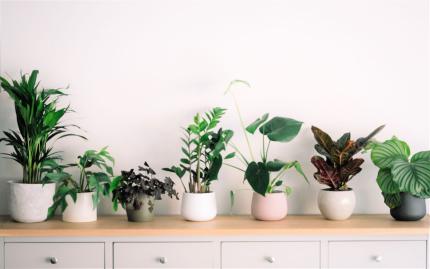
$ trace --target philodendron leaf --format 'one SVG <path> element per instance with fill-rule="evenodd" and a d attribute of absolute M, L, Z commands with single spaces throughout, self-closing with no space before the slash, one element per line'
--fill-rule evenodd
<path fill-rule="evenodd" d="M 246 127 L 246 131 L 247 131 L 252 134 L 256 133 L 255 132 L 261 124 L 263 124 L 268 119 L 269 115 L 268 113 L 267 113 L 262 116 L 262 117 L 257 119 L 252 123 L 248 126 Z"/>
<path fill-rule="evenodd" d="M 412 194 L 418 196 L 423 192 L 430 190 L 430 161 L 422 159 L 414 162 L 409 162 L 406 160 L 398 159 L 393 162 L 391 170 L 391 174 L 393 175 L 393 181 L 397 183 L 401 192 L 407 192 Z"/>
<path fill-rule="evenodd" d="M 399 187 L 396 182 L 393 181 L 393 178 L 391 174 L 391 170 L 389 169 L 380 169 L 378 173 L 377 178 L 376 180 L 382 192 L 386 194 L 395 194 L 400 192 Z"/>
<path fill-rule="evenodd" d="M 280 160 L 275 159 L 275 160 L 267 162 L 266 166 L 268 171 L 275 172 L 279 171 L 284 167 L 286 163 Z"/>
<path fill-rule="evenodd" d="M 290 141 L 296 137 L 299 132 L 302 125 L 302 122 L 290 118 L 280 117 L 274 117 L 259 128 L 260 133 L 267 136 L 271 141 L 286 142 Z"/>
<path fill-rule="evenodd" d="M 388 140 L 381 144 L 377 144 L 371 151 L 371 159 L 374 164 L 378 167 L 382 169 L 391 168 L 394 161 L 398 159 L 404 160 L 406 161 L 410 155 L 410 149 L 407 143 L 396 138 L 391 138 L 393 139 Z"/>
<path fill-rule="evenodd" d="M 382 192 L 382 194 L 384 198 L 384 202 L 388 207 L 392 209 L 397 207 L 400 206 L 401 202 L 400 194 L 398 193 L 393 194 L 389 194 Z"/>
<path fill-rule="evenodd" d="M 267 188 L 269 184 L 270 176 L 270 174 L 265 164 L 260 162 L 258 164 L 255 162 L 251 162 L 248 166 L 245 172 L 245 177 L 250 184 L 254 191 L 264 196 L 265 196 Z"/>

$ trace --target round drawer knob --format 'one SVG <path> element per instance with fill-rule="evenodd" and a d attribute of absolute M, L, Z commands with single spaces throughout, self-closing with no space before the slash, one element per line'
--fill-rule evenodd
<path fill-rule="evenodd" d="M 58 263 L 58 259 L 55 257 L 50 257 L 49 260 L 51 264 L 57 264 Z"/>
<path fill-rule="evenodd" d="M 166 264 L 167 262 L 167 258 L 165 257 L 161 257 L 160 256 L 159 261 L 161 264 Z"/>
<path fill-rule="evenodd" d="M 270 263 L 274 263 L 275 262 L 275 258 L 271 256 L 267 257 L 266 260 Z"/>
<path fill-rule="evenodd" d="M 377 262 L 382 262 L 383 259 L 382 256 L 377 255 L 377 256 L 374 257 L 374 260 Z"/>

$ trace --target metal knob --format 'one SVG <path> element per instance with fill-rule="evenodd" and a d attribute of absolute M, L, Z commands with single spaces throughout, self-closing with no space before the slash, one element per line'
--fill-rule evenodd
<path fill-rule="evenodd" d="M 377 256 L 374 257 L 374 260 L 377 262 L 382 262 L 383 259 L 382 256 L 377 255 Z"/>
<path fill-rule="evenodd" d="M 161 264 L 166 264 L 167 262 L 167 258 L 165 257 L 161 257 L 160 256 L 159 261 Z"/>
<path fill-rule="evenodd" d="M 270 263 L 274 263 L 275 262 L 275 258 L 271 256 L 267 257 L 266 260 Z"/>
<path fill-rule="evenodd" d="M 57 264 L 58 263 L 58 259 L 55 257 L 50 257 L 49 260 L 51 264 Z"/>

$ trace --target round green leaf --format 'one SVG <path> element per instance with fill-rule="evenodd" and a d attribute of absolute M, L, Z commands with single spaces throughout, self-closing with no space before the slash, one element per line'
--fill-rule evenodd
<path fill-rule="evenodd" d="M 267 136 L 271 141 L 288 142 L 295 138 L 299 132 L 302 125 L 302 122 L 293 119 L 281 117 L 274 117 L 259 128 L 260 133 Z"/>
<path fill-rule="evenodd" d="M 411 159 L 411 162 L 414 162 L 420 160 L 425 160 L 430 161 L 430 151 L 423 151 L 419 152 L 413 155 Z"/>
<path fill-rule="evenodd" d="M 391 174 L 393 175 L 393 179 L 398 185 L 401 192 L 408 192 L 414 195 L 419 196 L 423 192 L 430 190 L 430 161 L 424 160 L 419 160 L 410 163 L 405 160 L 397 159 L 399 160 L 394 161 L 391 170 Z"/>
<path fill-rule="evenodd" d="M 384 143 L 376 145 L 371 152 L 371 159 L 373 163 L 377 166 L 382 169 L 391 168 L 393 161 L 398 159 L 407 160 L 410 154 L 410 150 L 408 145 L 404 142 L 395 138 L 391 139 L 384 142 Z"/>
<path fill-rule="evenodd" d="M 389 169 L 380 169 L 378 173 L 377 178 L 376 180 L 379 186 L 382 191 L 383 192 L 387 194 L 392 194 L 399 193 L 400 191 L 398 186 L 396 182 L 394 182 L 391 174 L 391 170 Z"/>

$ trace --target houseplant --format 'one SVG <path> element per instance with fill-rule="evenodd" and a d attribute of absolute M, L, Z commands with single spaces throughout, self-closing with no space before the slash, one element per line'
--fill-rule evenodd
<path fill-rule="evenodd" d="M 317 143 L 315 146 L 315 150 L 324 157 L 318 156 L 313 156 L 311 160 L 312 164 L 318 169 L 314 174 L 314 178 L 320 183 L 328 186 L 328 189 L 323 189 L 319 192 L 318 201 L 319 208 L 324 217 L 331 220 L 341 220 L 348 219 L 351 215 L 355 206 L 355 195 L 352 189 L 348 187 L 347 183 L 362 170 L 360 166 L 363 164 L 364 160 L 360 158 L 353 158 L 353 156 L 363 149 L 369 142 L 369 140 L 379 132 L 385 126 L 380 126 L 367 136 L 356 140 L 351 140 L 351 133 L 346 133 L 340 137 L 337 141 L 333 141 L 329 135 L 317 127 L 312 126 L 312 131 Z"/>
<path fill-rule="evenodd" d="M 424 217 L 426 213 L 426 208 L 425 199 L 430 198 L 430 151 L 421 151 L 411 156 L 410 148 L 406 142 L 405 142 L 394 137 L 382 143 L 374 143 L 370 146 L 371 152 L 371 160 L 379 169 L 376 181 L 380 188 L 384 197 L 385 204 L 390 208 L 390 213 L 395 220 L 412 221 L 418 220 Z"/>
<path fill-rule="evenodd" d="M 165 178 L 163 182 L 157 179 L 155 171 L 145 162 L 143 167 L 139 166 L 139 173 L 135 173 L 133 169 L 129 171 L 121 171 L 122 176 L 117 178 L 112 182 L 111 189 L 113 195 L 112 199 L 113 203 L 113 209 L 117 211 L 119 203 L 126 211 L 128 220 L 134 222 L 141 222 L 153 220 L 154 214 L 155 200 L 162 200 L 162 195 L 166 194 L 171 198 L 179 199 L 178 194 L 174 188 L 174 182 L 168 177 Z"/>
<path fill-rule="evenodd" d="M 113 171 L 112 167 L 114 160 L 105 147 L 99 151 L 91 150 L 87 150 L 82 156 L 78 156 L 76 163 L 59 167 L 60 172 L 46 174 L 45 180 L 58 183 L 58 188 L 54 196 L 54 203 L 49 209 L 49 216 L 53 216 L 57 208 L 61 208 L 63 221 L 70 222 L 89 222 L 97 220 L 97 207 L 101 196 L 109 194 L 111 179 L 113 176 Z M 79 171 L 79 181 L 74 180 L 72 175 L 64 170 L 69 167 L 76 167 Z"/>
<path fill-rule="evenodd" d="M 9 153 L 3 153 L 6 157 L 15 161 L 23 167 L 23 177 L 21 182 L 10 181 L 10 212 L 13 219 L 20 222 L 40 222 L 46 220 L 49 208 L 52 204 L 56 185 L 45 181 L 42 185 L 42 180 L 48 172 L 55 172 L 56 163 L 61 157 L 59 153 L 53 150 L 53 141 L 76 134 L 69 133 L 68 128 L 76 125 L 62 125 L 61 120 L 70 110 L 69 106 L 58 108 L 58 101 L 64 94 L 60 89 L 45 89 L 39 90 L 39 82 L 37 81 L 38 71 L 34 70 L 29 76 L 25 74 L 21 75 L 20 80 L 14 80 L 8 81 L 5 77 L 0 77 L 0 85 L 14 102 L 18 131 L 3 131 L 4 136 L 0 141 L 12 147 L 13 151 Z"/>
<path fill-rule="evenodd" d="M 244 173 L 244 180 L 248 181 L 254 191 L 252 200 L 251 211 L 255 219 L 262 220 L 279 220 L 284 218 L 287 214 L 287 201 L 286 196 L 291 190 L 285 183 L 283 179 L 286 171 L 293 168 L 308 182 L 306 175 L 305 175 L 299 162 L 297 161 L 286 162 L 278 159 L 269 160 L 269 149 L 272 142 L 279 142 L 284 143 L 293 140 L 298 134 L 302 126 L 302 122 L 290 118 L 280 117 L 274 117 L 269 120 L 269 114 L 265 114 L 246 127 L 245 126 L 236 98 L 231 89 L 234 84 L 241 83 L 250 86 L 246 81 L 238 80 L 231 82 L 226 92 L 230 92 L 234 99 L 236 108 L 248 147 L 250 159 L 246 158 L 244 154 L 232 143 L 229 144 L 237 151 L 238 157 L 246 167 L 245 169 L 233 166 Z M 259 161 L 255 158 L 248 135 L 249 134 L 254 135 L 258 131 L 262 136 L 262 148 Z"/>
<path fill-rule="evenodd" d="M 186 128 L 184 128 L 184 137 L 182 138 L 183 146 L 181 149 L 184 157 L 180 159 L 180 164 L 169 168 L 163 168 L 163 170 L 175 173 L 179 178 L 183 187 L 185 192 L 182 198 L 181 214 L 186 220 L 197 221 L 207 221 L 213 219 L 217 213 L 215 193 L 211 191 L 210 186 L 213 181 L 218 179 L 218 175 L 223 163 L 224 156 L 222 154 L 233 135 L 233 131 L 230 130 L 216 129 L 222 117 L 225 113 L 225 109 L 215 107 L 203 116 L 196 114 L 192 123 Z M 186 186 L 183 181 L 183 177 L 188 173 L 188 182 Z M 235 153 L 230 153 L 225 156 L 226 159 L 233 158 Z"/>

